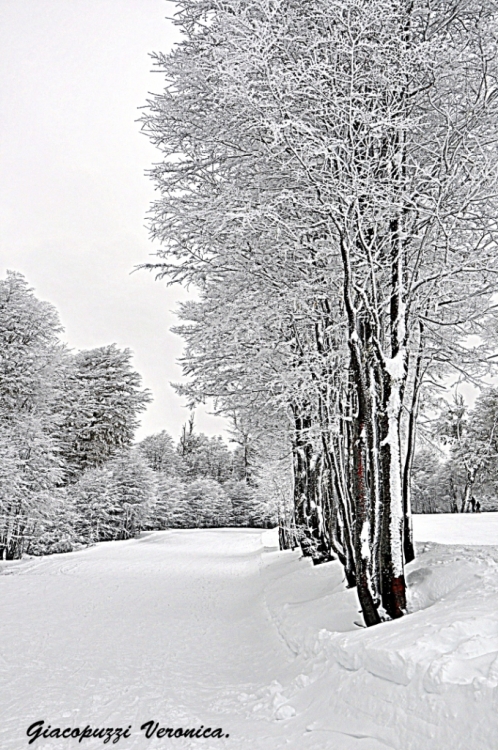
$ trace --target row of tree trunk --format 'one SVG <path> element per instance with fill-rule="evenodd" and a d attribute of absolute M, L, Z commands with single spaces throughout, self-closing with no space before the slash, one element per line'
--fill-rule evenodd
<path fill-rule="evenodd" d="M 294 407 L 293 465 L 294 481 L 293 506 L 280 519 L 279 537 L 281 549 L 300 547 L 304 556 L 312 558 L 314 564 L 324 563 L 337 558 L 343 566 L 348 587 L 357 586 L 359 599 L 367 625 L 376 624 L 383 619 L 400 617 L 406 608 L 404 565 L 414 559 L 414 549 L 410 509 L 409 482 L 402 482 L 407 462 L 413 460 L 411 455 L 405 456 L 403 467 L 399 460 L 399 451 L 392 455 L 389 434 L 388 406 L 391 395 L 386 387 L 385 404 L 379 404 L 368 387 L 353 388 L 351 401 L 344 396 L 332 430 L 330 423 L 313 424 L 311 416 Z M 391 481 L 394 470 L 398 471 L 399 483 Z M 328 416 L 323 408 L 322 417 Z"/>
<path fill-rule="evenodd" d="M 339 344 L 326 332 L 335 330 L 327 308 L 316 330 L 315 346 L 324 363 L 316 378 L 316 397 L 313 403 L 293 405 L 293 457 L 294 479 L 293 507 L 280 532 L 282 548 L 300 545 L 304 555 L 319 564 L 338 557 L 343 566 L 348 587 L 356 586 L 365 622 L 369 627 L 384 620 L 402 617 L 406 610 L 406 589 L 404 565 L 414 559 L 410 503 L 410 471 L 414 451 L 416 416 L 420 383 L 421 358 L 415 353 L 411 360 L 409 394 L 406 390 L 409 367 L 401 286 L 402 251 L 393 243 L 391 258 L 391 296 L 389 336 L 378 330 L 354 299 L 348 253 L 344 253 L 344 300 L 348 323 L 347 346 L 347 373 L 345 377 L 330 367 L 330 355 Z M 388 354 L 378 346 L 381 332 L 388 341 Z"/>

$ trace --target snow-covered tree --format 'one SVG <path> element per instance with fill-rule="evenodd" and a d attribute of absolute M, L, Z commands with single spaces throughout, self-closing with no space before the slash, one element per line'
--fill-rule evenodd
<path fill-rule="evenodd" d="M 465 342 L 469 334 L 482 332 L 494 288 L 497 155 L 497 74 L 494 36 L 497 10 L 494 3 L 458 0 L 454 3 L 398 0 L 316 0 L 305 4 L 292 0 L 181 0 L 177 19 L 185 40 L 168 56 L 156 55 L 157 65 L 166 72 L 167 89 L 152 101 L 143 126 L 165 158 L 152 172 L 162 196 L 153 207 L 152 232 L 163 244 L 159 272 L 199 285 L 202 300 L 188 309 L 186 371 L 193 375 L 198 397 L 213 395 L 227 412 L 252 401 L 287 418 L 294 457 L 294 520 L 306 547 L 335 549 L 355 578 L 365 621 L 370 625 L 405 612 L 404 562 L 412 558 L 409 492 L 419 397 L 424 380 L 448 365 L 460 370 L 472 364 Z"/>
<path fill-rule="evenodd" d="M 0 555 L 9 559 L 21 556 L 33 534 L 52 490 L 62 478 L 58 424 L 59 392 L 66 368 L 67 352 L 59 340 L 61 328 L 56 310 L 49 304 L 37 299 L 21 274 L 8 271 L 6 279 L 0 281 Z"/>
<path fill-rule="evenodd" d="M 135 453 L 85 477 L 74 493 L 60 489 L 65 480 L 77 478 L 86 468 L 99 467 L 132 443 L 138 415 L 150 399 L 148 392 L 140 389 L 140 377 L 131 367 L 129 350 L 121 351 L 114 345 L 73 355 L 59 339 L 62 330 L 57 312 L 52 305 L 38 300 L 21 274 L 8 271 L 6 278 L 0 281 L 0 557 L 9 558 L 19 557 L 27 550 L 37 554 L 70 549 L 73 543 L 133 534 L 140 527 L 145 511 L 154 496 L 152 474 L 139 455 Z"/>
<path fill-rule="evenodd" d="M 61 480 L 62 476 L 58 454 L 58 447 L 52 437 L 44 431 L 39 419 L 31 416 L 26 416 L 0 429 L 0 556 L 9 559 L 20 557 L 31 539 L 53 491 Z"/>
<path fill-rule="evenodd" d="M 134 434 L 138 424 L 138 416 L 151 400 L 150 392 L 141 388 L 141 377 L 131 366 L 131 353 L 129 349 L 121 350 L 113 344 L 95 349 L 82 351 L 74 355 L 72 372 L 66 387 L 66 406 L 60 435 L 69 478 L 73 481 L 84 469 L 101 466 L 119 451 L 132 445 Z"/>
<path fill-rule="evenodd" d="M 2 424 L 26 414 L 36 415 L 48 422 L 53 415 L 60 380 L 60 371 L 65 351 L 58 337 L 62 330 L 57 312 L 53 306 L 36 298 L 22 274 L 8 271 L 5 279 L 0 281 L 0 420 Z"/>
<path fill-rule="evenodd" d="M 164 530 L 170 528 L 181 528 L 188 525 L 185 514 L 186 502 L 186 486 L 184 481 L 180 477 L 160 472 L 156 473 L 156 497 L 155 502 L 151 508 L 146 524 L 147 528 L 155 530 Z"/>
<path fill-rule="evenodd" d="M 66 487 L 58 487 L 47 493 L 46 500 L 39 510 L 34 527 L 26 548 L 27 553 L 33 555 L 42 555 L 73 551 L 87 544 L 91 541 L 88 537 L 78 536 L 76 529 L 78 525 L 78 513 L 75 506 L 74 499 Z"/>
<path fill-rule="evenodd" d="M 209 477 L 196 479 L 186 484 L 185 489 L 184 527 L 190 528 L 201 527 L 221 527 L 230 525 L 232 511 L 230 499 L 221 484 Z"/>
<path fill-rule="evenodd" d="M 136 448 L 121 451 L 110 460 L 101 466 L 85 470 L 74 484 L 68 486 L 66 490 L 76 508 L 77 516 L 75 527 L 77 536 L 91 542 L 124 539 L 137 535 L 144 526 L 152 510 L 156 496 L 156 481 L 154 473 L 147 465 L 141 453 Z"/>
<path fill-rule="evenodd" d="M 449 463 L 439 451 L 433 447 L 420 447 L 415 454 L 413 462 L 412 473 L 413 512 L 420 513 L 457 512 L 459 508 L 454 479 Z"/>
<path fill-rule="evenodd" d="M 179 456 L 173 440 L 169 433 L 164 430 L 159 433 L 148 436 L 141 441 L 137 446 L 138 450 L 143 454 L 148 465 L 153 471 L 175 476 L 179 474 L 181 470 L 181 460 Z"/>
<path fill-rule="evenodd" d="M 233 457 L 226 445 L 220 436 L 210 437 L 194 431 L 194 419 L 191 415 L 188 425 L 184 425 L 178 446 L 178 453 L 181 459 L 180 472 L 186 479 L 209 478 L 221 483 L 233 477 L 234 472 Z"/>
<path fill-rule="evenodd" d="M 142 454 L 135 448 L 122 451 L 110 461 L 106 465 L 111 481 L 111 493 L 113 500 L 113 506 L 110 510 L 110 522 L 114 529 L 114 538 L 123 539 L 135 536 L 140 532 L 151 512 L 156 499 L 156 481 L 154 472 L 147 464 Z"/>
<path fill-rule="evenodd" d="M 492 386 L 483 389 L 476 401 L 474 408 L 470 408 L 461 395 L 457 393 L 451 403 L 442 400 L 441 413 L 433 428 L 433 435 L 445 448 L 447 453 L 436 475 L 437 487 L 434 479 L 430 482 L 433 490 L 433 506 L 439 509 L 446 507 L 454 512 L 469 512 L 476 509 L 476 502 L 480 506 L 485 494 L 493 493 L 498 475 L 498 390 Z M 419 468 L 418 473 L 424 475 Z"/>

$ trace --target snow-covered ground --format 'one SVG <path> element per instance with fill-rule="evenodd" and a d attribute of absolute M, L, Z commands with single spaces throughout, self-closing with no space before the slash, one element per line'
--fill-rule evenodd
<path fill-rule="evenodd" d="M 123 728 L 127 735 L 106 743 L 127 750 L 183 748 L 250 750 L 492 750 L 498 746 L 498 514 L 417 517 L 413 521 L 419 557 L 408 567 L 411 615 L 367 630 L 363 627 L 355 592 L 344 588 L 340 566 L 334 562 L 314 568 L 296 552 L 276 552 L 275 533 L 252 530 L 193 530 L 150 533 L 137 540 L 101 544 L 81 552 L 0 564 L 0 750 L 102 748 L 105 737 L 57 737 L 57 732 Z M 167 729 L 194 729 L 199 736 L 208 728 L 220 728 L 224 738 L 148 737 L 140 727 L 150 720 Z M 31 730 L 31 740 L 41 725 L 45 733 L 28 745 L 27 727 L 43 720 Z"/>

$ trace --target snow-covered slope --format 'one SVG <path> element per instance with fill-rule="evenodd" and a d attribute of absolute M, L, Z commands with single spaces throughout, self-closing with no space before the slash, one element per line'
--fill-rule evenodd
<path fill-rule="evenodd" d="M 81 552 L 0 564 L 0 750 L 102 748 L 104 738 L 57 737 L 53 729 L 127 729 L 127 735 L 107 744 L 128 750 L 168 748 L 232 748 L 236 750 L 386 750 L 489 750 L 498 747 L 498 514 L 415 517 L 418 558 L 409 568 L 410 616 L 369 629 L 363 629 L 355 592 L 345 590 L 339 564 L 331 563 L 314 568 L 296 552 L 276 552 L 274 532 L 250 530 L 159 531 L 136 540 L 103 544 Z M 221 728 L 225 738 L 148 738 L 140 727 L 151 719 L 166 728 Z M 26 729 L 41 720 L 52 727 L 29 746 Z"/>

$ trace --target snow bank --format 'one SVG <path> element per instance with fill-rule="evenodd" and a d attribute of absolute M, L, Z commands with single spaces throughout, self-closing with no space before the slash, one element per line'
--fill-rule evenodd
<path fill-rule="evenodd" d="M 417 559 L 407 568 L 410 616 L 368 629 L 363 627 L 355 592 L 345 589 L 339 564 L 332 563 L 314 568 L 295 553 L 265 554 L 267 579 L 266 596 L 268 609 L 283 640 L 295 656 L 304 662 L 301 678 L 275 693 L 275 685 L 269 687 L 266 707 L 273 706 L 274 721 L 285 720 L 301 725 L 302 747 L 335 748 L 363 747 L 367 750 L 384 747 L 407 750 L 488 750 L 498 745 L 498 548 L 480 545 L 497 540 L 498 514 L 415 517 L 415 536 L 419 541 Z M 449 545 L 453 537 L 467 544 Z M 433 538 L 446 544 L 421 541 Z"/>

